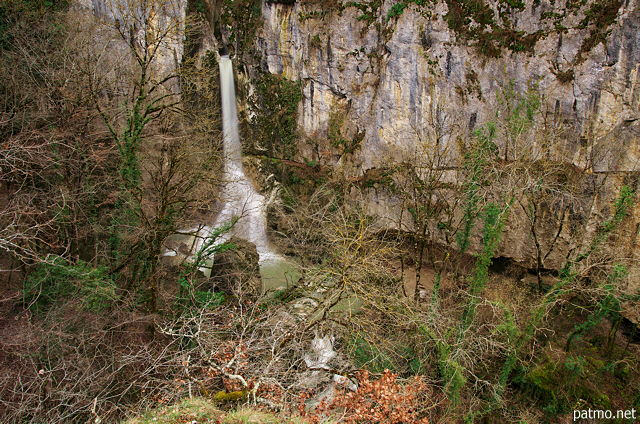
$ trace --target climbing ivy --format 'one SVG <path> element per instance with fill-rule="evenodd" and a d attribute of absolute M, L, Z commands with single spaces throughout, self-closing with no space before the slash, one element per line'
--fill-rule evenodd
<path fill-rule="evenodd" d="M 257 30 L 261 27 L 262 21 L 261 0 L 228 0 L 223 3 L 221 13 L 221 21 L 222 25 L 226 26 L 230 33 L 229 40 L 237 49 L 238 54 L 252 51 Z"/>
<path fill-rule="evenodd" d="M 568 337 L 565 350 L 570 353 L 573 342 L 581 337 L 584 333 L 589 331 L 596 327 L 604 318 L 611 318 L 615 321 L 619 318 L 621 310 L 620 300 L 616 295 L 616 288 L 627 275 L 626 268 L 622 265 L 615 265 L 613 271 L 601 288 L 605 295 L 596 304 L 586 320 L 575 325 L 573 330 Z"/>
<path fill-rule="evenodd" d="M 578 26 L 579 29 L 590 28 L 589 36 L 583 42 L 576 58 L 576 65 L 582 62 L 586 59 L 585 54 L 592 50 L 598 44 L 605 41 L 607 36 L 610 32 L 609 27 L 615 22 L 619 8 L 622 4 L 622 0 L 604 0 L 593 3 L 585 13 L 585 17 Z"/>
<path fill-rule="evenodd" d="M 489 160 L 497 155 L 498 148 L 494 141 L 496 134 L 496 126 L 492 123 L 488 123 L 486 127 L 475 131 L 475 142 L 469 151 L 465 153 L 465 158 L 462 165 L 467 174 L 467 180 L 465 192 L 466 198 L 466 203 L 464 209 L 463 227 L 461 232 L 457 234 L 456 239 L 458 246 L 460 252 L 465 252 L 469 246 L 469 239 L 477 217 L 480 198 L 478 193 L 480 187 L 483 183 L 483 173 Z"/>
<path fill-rule="evenodd" d="M 365 131 L 359 132 L 352 139 L 343 136 L 341 128 L 344 122 L 345 116 L 345 111 L 339 108 L 331 113 L 329 118 L 328 139 L 333 147 L 343 149 L 342 153 L 349 154 L 354 152 L 359 148 L 361 143 L 365 136 Z"/>
<path fill-rule="evenodd" d="M 181 265 L 181 272 L 176 282 L 179 290 L 174 302 L 174 309 L 177 315 L 179 315 L 194 308 L 198 310 L 215 307 L 225 301 L 225 294 L 216 292 L 198 290 L 194 284 L 194 280 L 198 277 L 199 271 L 204 268 L 210 268 L 210 263 L 215 254 L 220 253 L 236 248 L 235 244 L 228 242 L 220 242 L 222 237 L 233 229 L 239 218 L 234 216 L 230 221 L 214 229 L 200 248 L 193 257 L 191 261 L 185 262 Z"/>
<path fill-rule="evenodd" d="M 501 57 L 505 49 L 514 53 L 523 52 L 533 55 L 536 42 L 551 32 L 547 30 L 528 32 L 517 28 L 518 19 L 513 15 L 525 10 L 526 6 L 525 2 L 520 0 L 497 0 L 497 17 L 494 6 L 482 0 L 446 0 L 448 11 L 444 18 L 450 28 L 460 40 L 476 48 L 479 54 L 486 57 L 495 58 Z M 575 29 L 590 29 L 589 34 L 584 40 L 576 58 L 576 65 L 585 60 L 584 56 L 600 42 L 604 42 L 610 31 L 609 27 L 614 23 L 622 0 L 602 0 L 592 4 L 585 12 L 585 17 Z M 551 11 L 543 11 L 539 20 L 552 19 L 555 31 L 564 33 L 567 29 L 561 24 L 568 13 L 576 14 L 585 8 L 586 1 L 568 1 L 565 10 L 560 13 Z M 434 2 L 430 0 L 403 0 L 394 4 L 387 13 L 387 21 L 398 18 L 412 3 L 421 14 L 428 16 Z M 370 17 L 366 12 L 362 17 Z"/>
<path fill-rule="evenodd" d="M 266 74 L 255 82 L 256 89 L 254 94 L 249 100 L 250 107 L 255 113 L 251 123 L 255 141 L 260 147 L 268 150 L 269 156 L 285 159 L 292 159 L 297 152 L 297 132 L 298 104 L 302 98 L 302 89 L 300 81 L 291 81 L 277 75 Z"/>

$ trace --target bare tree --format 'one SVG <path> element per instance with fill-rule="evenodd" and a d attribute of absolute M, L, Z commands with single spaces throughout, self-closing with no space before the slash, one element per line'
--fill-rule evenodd
<path fill-rule="evenodd" d="M 127 289 L 135 291 L 141 286 L 146 293 L 148 312 L 158 312 L 158 260 L 162 253 L 164 240 L 181 226 L 186 224 L 197 208 L 211 211 L 215 195 L 215 169 L 218 159 L 216 141 L 201 137 L 207 133 L 196 129 L 205 123 L 213 128 L 217 126 L 210 115 L 204 120 L 202 112 L 182 106 L 182 96 L 191 95 L 180 91 L 182 81 L 191 91 L 209 77 L 191 63 L 185 63 L 182 57 L 186 26 L 182 1 L 175 0 L 111 0 L 103 3 L 96 34 L 100 42 L 89 51 L 87 59 L 91 64 L 91 92 L 95 106 L 120 154 L 119 169 L 120 188 L 115 205 L 117 215 L 113 221 L 112 252 L 114 273 L 127 270 Z M 188 128 L 192 128 L 197 136 L 187 136 Z M 123 249 L 129 253 L 119 255 Z"/>

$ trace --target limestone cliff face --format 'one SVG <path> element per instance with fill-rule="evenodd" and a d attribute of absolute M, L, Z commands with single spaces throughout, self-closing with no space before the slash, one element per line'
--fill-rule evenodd
<path fill-rule="evenodd" d="M 552 268 L 561 266 L 569 249 L 584 246 L 607 215 L 620 187 L 637 168 L 640 157 L 640 8 L 637 0 L 575 3 L 570 0 L 485 1 L 482 11 L 468 9 L 468 3 L 456 0 L 400 3 L 374 0 L 369 2 L 262 4 L 264 23 L 256 42 L 263 70 L 302 82 L 304 97 L 299 107 L 299 126 L 309 142 L 300 146 L 300 156 L 341 167 L 347 175 L 361 175 L 368 169 L 399 159 L 425 136 L 440 137 L 439 141 L 454 146 L 455 134 L 467 133 L 494 119 L 504 105 L 504 94 L 512 82 L 515 93 L 538 90 L 543 99 L 537 125 L 562 125 L 565 129 L 556 149 L 564 161 L 587 173 L 592 184 L 605 182 L 602 190 L 579 205 L 579 233 L 563 230 L 544 266 Z M 534 253 L 529 233 L 521 226 L 526 218 L 515 207 L 499 252 L 531 267 Z M 373 187 L 360 196 L 371 212 L 386 216 L 391 226 L 399 213 L 399 199 Z M 621 241 L 612 243 L 612 254 L 633 258 L 638 255 L 636 222 L 640 222 L 640 212 L 636 212 L 624 226 Z M 321 142 L 336 136 L 349 140 L 357 139 L 359 145 L 349 150 L 339 143 Z M 540 228 L 540 237 L 554 238 L 558 223 Z"/>
<path fill-rule="evenodd" d="M 487 2 L 496 19 L 502 18 L 520 32 L 521 46 L 488 47 L 491 51 L 483 52 L 484 41 L 477 35 L 451 29 L 452 13 L 466 13 L 451 10 L 457 3 L 434 2 L 422 7 L 409 2 L 399 17 L 389 16 L 395 2 L 365 3 L 347 2 L 345 7 L 332 9 L 324 4 L 295 3 L 291 5 L 268 3 L 263 5 L 264 27 L 258 40 L 265 68 L 272 73 L 303 81 L 304 99 L 301 106 L 300 126 L 307 135 L 327 134 L 332 112 L 341 115 L 342 132 L 348 137 L 358 132 L 366 133 L 355 162 L 364 170 L 380 164 L 388 153 L 388 147 L 412 143 L 423 128 L 433 124 L 434 119 L 451 119 L 471 130 L 492 118 L 498 108 L 497 92 L 510 81 L 515 81 L 515 90 L 523 92 L 536 83 L 544 99 L 543 111 L 561 115 L 576 127 L 577 136 L 601 138 L 614 133 L 629 146 L 625 160 L 617 165 L 619 170 L 634 168 L 638 158 L 638 139 L 634 132 L 639 118 L 640 80 L 640 11 L 636 0 L 623 3 L 603 2 L 615 10 L 611 25 L 601 28 L 588 17 L 597 12 L 591 3 L 569 12 L 563 1 L 526 0 L 520 7 L 503 14 L 500 0 Z M 583 155 L 569 148 L 567 159 L 585 167 Z M 607 171 L 605 163 L 598 163 L 596 171 Z M 502 27 L 492 33 L 506 37 Z M 551 22 L 549 16 L 562 15 Z M 469 28 L 479 24 L 472 19 Z M 535 38 L 533 46 L 524 44 Z"/>
<path fill-rule="evenodd" d="M 187 0 L 161 0 L 156 3 L 151 2 L 147 3 L 129 0 L 77 0 L 77 4 L 85 10 L 90 11 L 97 18 L 109 22 L 126 36 L 136 40 L 140 46 L 147 45 L 150 50 L 156 43 L 159 47 L 154 53 L 154 58 L 150 64 L 156 79 L 160 80 L 174 73 L 179 69 L 184 55 L 185 23 Z M 95 44 L 110 52 L 110 57 L 115 61 L 121 60 L 130 53 L 129 49 L 116 34 L 110 30 L 96 34 Z M 171 89 L 180 92 L 179 82 L 174 80 L 171 84 Z"/>

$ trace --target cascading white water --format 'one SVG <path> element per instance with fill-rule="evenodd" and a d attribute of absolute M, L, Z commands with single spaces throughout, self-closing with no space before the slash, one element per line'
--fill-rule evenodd
<path fill-rule="evenodd" d="M 263 289 L 266 291 L 285 286 L 299 278 L 299 274 L 293 265 L 275 251 L 269 243 L 266 232 L 265 198 L 255 189 L 243 171 L 241 145 L 239 136 L 232 62 L 227 55 L 221 55 L 220 67 L 223 127 L 223 140 L 224 162 L 223 181 L 221 187 L 221 197 L 223 208 L 212 225 L 199 226 L 173 236 L 173 244 L 185 244 L 190 252 L 186 259 L 191 259 L 211 238 L 216 229 L 232 221 L 234 217 L 239 217 L 232 231 L 218 237 L 213 244 L 218 245 L 226 241 L 233 235 L 251 242 L 255 244 L 259 255 L 260 272 L 262 277 Z M 210 276 L 213 258 L 208 258 L 201 270 L 206 276 Z M 164 256 L 178 256 L 180 248 L 168 248 Z"/>
<path fill-rule="evenodd" d="M 225 184 L 222 195 L 224 207 L 215 224 L 220 225 L 230 221 L 233 216 L 240 217 L 234 228 L 234 234 L 255 244 L 262 264 L 271 259 L 276 259 L 277 255 L 270 247 L 266 232 L 265 198 L 257 192 L 245 174 L 242 165 L 241 145 L 239 136 L 232 62 L 228 56 L 222 56 L 219 66 L 220 70 L 224 147 L 224 178 Z"/>
<path fill-rule="evenodd" d="M 243 170 L 240 138 L 239 138 L 237 113 L 232 62 L 228 55 L 221 56 L 219 67 L 220 73 L 222 105 L 224 160 L 223 182 L 221 199 L 224 205 L 213 226 L 204 227 L 199 234 L 205 239 L 210 236 L 213 230 L 231 221 L 234 216 L 239 218 L 232 232 L 217 242 L 223 242 L 232 235 L 249 241 L 255 244 L 259 255 L 261 265 L 268 262 L 280 260 L 280 256 L 271 249 L 268 241 L 266 231 L 265 200 L 264 196 L 257 192 Z M 195 246 L 196 250 L 201 247 L 202 241 Z"/>

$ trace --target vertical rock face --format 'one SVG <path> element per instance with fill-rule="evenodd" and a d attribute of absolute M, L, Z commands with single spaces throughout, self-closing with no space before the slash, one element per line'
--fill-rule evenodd
<path fill-rule="evenodd" d="M 362 171 L 378 165 L 389 155 L 389 147 L 411 144 L 424 127 L 439 119 L 441 125 L 474 129 L 493 117 L 498 107 L 497 92 L 512 80 L 517 91 L 524 92 L 536 84 L 544 98 L 543 111 L 561 115 L 574 126 L 578 137 L 606 137 L 614 133 L 632 146 L 618 169 L 633 169 L 638 157 L 637 138 L 631 130 L 639 116 L 640 11 L 636 0 L 592 2 L 579 7 L 565 2 L 527 1 L 513 7 L 502 1 L 485 2 L 492 24 L 474 32 L 474 27 L 483 27 L 471 17 L 469 23 L 457 23 L 450 14 L 470 12 L 458 8 L 465 3 L 451 0 L 420 6 L 409 2 L 399 16 L 394 15 L 394 2 L 366 3 L 349 2 L 331 9 L 323 3 L 263 4 L 265 21 L 259 43 L 265 71 L 304 82 L 304 100 L 301 106 L 300 125 L 307 135 L 327 134 L 332 112 L 342 114 L 341 130 L 348 137 L 365 131 L 360 151 L 354 158 Z M 578 152 L 568 149 L 566 159 L 584 167 Z M 606 164 L 598 164 L 600 171 L 606 171 Z"/>
<path fill-rule="evenodd" d="M 262 2 L 262 24 L 258 29 L 259 11 L 245 24 L 223 20 L 223 38 L 235 41 L 235 54 L 266 72 L 302 83 L 303 99 L 298 106 L 298 126 L 303 134 L 298 156 L 341 167 L 347 177 L 359 177 L 368 170 L 390 162 L 399 162 L 426 137 L 450 148 L 451 155 L 456 155 L 456 137 L 482 127 L 504 109 L 506 91 L 524 95 L 535 90 L 543 98 L 536 124 L 542 127 L 562 126 L 564 135 L 556 140 L 556 152 L 563 161 L 599 181 L 606 180 L 605 188 L 582 203 L 574 217 L 584 230 L 576 235 L 564 230 L 545 266 L 560 267 L 568 249 L 587 242 L 607 215 L 621 185 L 633 180 L 640 158 L 640 6 L 637 0 L 523 0 L 412 0 L 405 2 L 374 0 L 307 2 Z M 530 264 L 532 247 L 526 231 L 518 226 L 526 218 L 521 216 L 510 221 L 499 254 Z M 387 217 L 391 226 L 402 207 L 398 200 L 374 186 L 360 200 L 373 212 Z M 616 254 L 635 258 L 640 212 L 634 210 L 624 243 L 616 246 Z M 182 52 L 181 42 L 161 56 L 160 66 L 167 69 L 178 65 Z M 171 0 L 178 6 L 173 12 L 161 11 L 159 20 L 185 16 L 185 0 Z M 80 0 L 85 3 L 91 2 L 95 13 L 104 13 L 105 0 Z M 555 228 L 551 225 L 541 237 L 554 237 Z M 507 156 L 505 144 L 497 140 L 501 155 Z M 254 74 L 250 67 L 242 67 L 248 75 Z"/>
<path fill-rule="evenodd" d="M 144 3 L 138 0 L 77 0 L 79 4 L 87 10 L 91 10 L 96 17 L 104 19 L 108 22 L 112 22 L 114 26 L 126 36 L 136 40 L 140 46 L 157 44 L 161 47 L 154 52 L 153 69 L 155 79 L 160 80 L 169 75 L 173 74 L 179 69 L 184 53 L 184 46 L 185 20 L 187 5 L 187 0 L 158 0 L 154 2 Z M 99 44 L 106 44 L 107 48 L 111 50 L 114 60 L 122 60 L 129 52 L 121 42 L 106 39 L 95 41 Z M 174 78 L 171 89 L 175 92 L 180 92 L 179 82 Z M 149 36 L 156 37 L 161 37 L 161 40 L 144 38 Z M 115 35 L 104 32 L 104 37 Z"/>

